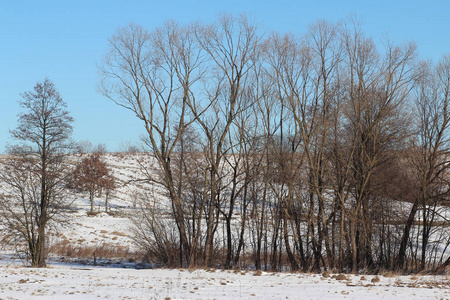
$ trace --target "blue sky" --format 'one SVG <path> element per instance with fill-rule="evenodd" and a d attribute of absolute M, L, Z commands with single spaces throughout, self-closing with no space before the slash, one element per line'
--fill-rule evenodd
<path fill-rule="evenodd" d="M 47 77 L 53 81 L 65 100 L 75 120 L 74 140 L 89 140 L 94 144 L 103 143 L 112 151 L 117 151 L 122 144 L 138 142 L 143 131 L 142 126 L 131 113 L 117 106 L 96 92 L 96 87 L 99 80 L 96 65 L 107 51 L 107 41 L 117 29 L 130 23 L 137 23 L 150 30 L 163 24 L 166 20 L 173 19 L 183 24 L 193 21 L 213 22 L 219 14 L 225 12 L 235 14 L 246 13 L 262 24 L 267 31 L 291 32 L 298 34 L 304 33 L 312 22 L 322 19 L 334 22 L 355 14 L 362 20 L 364 31 L 378 43 L 387 35 L 396 42 L 416 41 L 421 58 L 437 61 L 444 53 L 450 53 L 450 1 L 439 0 L 423 1 L 403 1 L 389 0 L 367 1 L 331 0 L 299 1 L 287 0 L 269 1 L 265 0 L 255 1 L 236 0 L 216 1 L 172 1 L 114 0 L 44 1 L 28 1 L 0 0 L 0 153 L 4 152 L 5 144 L 15 142 L 10 140 L 9 130 L 14 129 L 20 108 L 17 103 L 21 93 L 31 90 L 35 84 Z"/>

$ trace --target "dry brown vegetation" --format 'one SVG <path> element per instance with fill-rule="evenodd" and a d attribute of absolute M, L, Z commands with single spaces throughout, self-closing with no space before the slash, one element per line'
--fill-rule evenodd
<path fill-rule="evenodd" d="M 113 245 L 107 243 L 103 243 L 99 245 L 94 246 L 78 245 L 72 242 L 66 240 L 55 244 L 50 247 L 49 252 L 51 254 L 53 254 L 63 258 L 67 258 L 86 259 L 93 260 L 94 258 L 99 259 L 119 259 L 125 261 L 132 261 L 137 262 L 142 260 L 143 253 L 134 252 L 130 251 L 128 247 Z"/>

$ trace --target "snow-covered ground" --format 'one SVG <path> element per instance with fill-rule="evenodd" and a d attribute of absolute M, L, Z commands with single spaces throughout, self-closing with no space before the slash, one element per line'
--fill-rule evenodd
<path fill-rule="evenodd" d="M 210 270 L 192 270 L 143 269 L 145 270 L 97 267 L 69 264 L 51 264 L 46 269 L 32 269 L 13 262 L 3 263 L 0 267 L 0 299 L 167 299 L 450 299 L 450 278 L 445 276 L 379 276 L 380 282 L 372 282 L 375 276 L 346 275 L 347 279 L 337 281 L 336 275 L 328 277 L 318 274 L 264 273 L 257 277 L 254 272 L 241 272 Z"/>

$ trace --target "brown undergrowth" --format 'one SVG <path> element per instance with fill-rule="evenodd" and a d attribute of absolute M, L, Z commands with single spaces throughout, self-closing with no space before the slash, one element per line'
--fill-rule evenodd
<path fill-rule="evenodd" d="M 120 258 L 121 260 L 132 261 L 138 261 L 142 259 L 142 253 L 130 251 L 128 247 L 118 246 L 113 246 L 105 243 L 92 246 L 84 245 L 76 245 L 67 241 L 62 241 L 51 246 L 48 253 L 60 256 L 70 258 L 94 258 L 94 255 L 96 258 L 111 259 L 115 259 Z"/>

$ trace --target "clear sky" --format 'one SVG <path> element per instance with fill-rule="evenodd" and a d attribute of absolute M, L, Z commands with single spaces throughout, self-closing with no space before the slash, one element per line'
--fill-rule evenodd
<path fill-rule="evenodd" d="M 304 33 L 312 22 L 322 19 L 334 22 L 355 14 L 362 20 L 365 32 L 377 42 L 387 35 L 396 42 L 416 41 L 421 58 L 437 61 L 443 54 L 450 53 L 450 1 L 442 0 L 419 1 L 415 0 L 379 0 L 375 1 L 355 0 L 312 0 L 306 1 L 284 0 L 212 0 L 208 1 L 166 0 L 126 0 L 32 1 L 0 0 L 0 153 L 4 151 L 5 145 L 11 142 L 9 130 L 16 128 L 16 119 L 20 109 L 17 103 L 21 93 L 31 90 L 37 82 L 42 82 L 46 76 L 53 81 L 66 102 L 75 120 L 74 140 L 89 140 L 94 144 L 105 143 L 110 151 L 118 151 L 122 144 L 138 142 L 143 131 L 142 126 L 131 113 L 117 106 L 96 92 L 96 88 L 99 78 L 96 65 L 107 51 L 107 41 L 119 28 L 132 22 L 139 24 L 150 30 L 163 24 L 166 20 L 173 19 L 183 24 L 198 20 L 207 23 L 214 21 L 218 15 L 224 12 L 235 14 L 246 13 L 262 24 L 269 31 Z"/>

